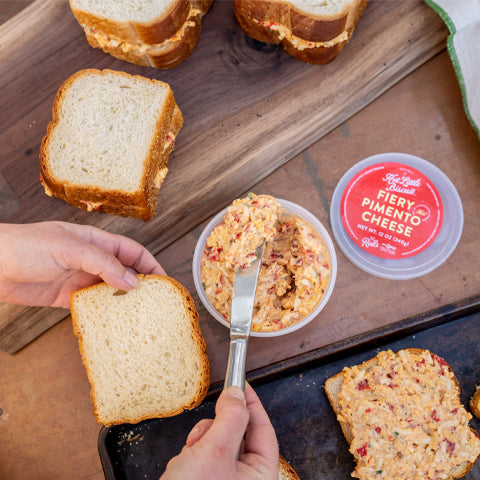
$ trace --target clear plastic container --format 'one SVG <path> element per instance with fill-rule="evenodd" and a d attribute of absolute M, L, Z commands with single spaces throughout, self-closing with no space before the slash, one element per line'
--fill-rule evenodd
<path fill-rule="evenodd" d="M 256 337 L 274 337 L 284 335 L 302 328 L 316 317 L 326 305 L 333 291 L 337 272 L 337 260 L 333 241 L 325 228 L 317 218 L 304 208 L 287 200 L 277 199 L 278 202 L 289 212 L 309 222 L 321 236 L 327 248 L 330 258 L 330 278 L 325 292 L 322 298 L 311 313 L 307 317 L 292 325 L 283 329 L 269 332 L 263 332 L 251 331 L 250 335 Z M 206 296 L 202 285 L 200 272 L 201 264 L 201 257 L 207 238 L 215 227 L 222 221 L 227 209 L 224 209 L 212 218 L 203 231 L 198 241 L 194 252 L 192 269 L 195 286 L 201 301 L 210 314 L 223 325 L 230 329 L 230 323 L 215 309 Z"/>
<path fill-rule="evenodd" d="M 454 186 L 447 176 L 433 164 L 413 155 L 401 153 L 383 153 L 366 158 L 355 165 L 343 176 L 336 187 L 332 198 L 330 215 L 333 233 L 338 245 L 347 258 L 362 270 L 379 277 L 390 279 L 410 279 L 427 274 L 443 263 L 454 251 L 460 239 L 464 220 L 461 200 Z M 431 244 L 426 248 L 415 255 L 411 255 L 406 258 L 382 258 L 362 249 L 352 238 L 349 234 L 342 219 L 342 201 L 345 192 L 358 177 L 388 162 L 405 165 L 418 171 L 425 176 L 435 188 L 439 195 L 441 200 L 443 219 L 439 230 Z"/>

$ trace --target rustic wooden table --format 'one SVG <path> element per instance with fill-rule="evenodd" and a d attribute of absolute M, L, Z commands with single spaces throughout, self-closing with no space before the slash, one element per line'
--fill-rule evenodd
<path fill-rule="evenodd" d="M 446 51 L 441 47 L 431 58 L 370 103 L 352 116 L 345 112 L 346 120 L 277 168 L 272 168 L 258 181 L 245 186 L 245 190 L 269 194 L 296 202 L 306 207 L 329 228 L 329 203 L 336 184 L 348 168 L 365 157 L 382 152 L 395 151 L 413 154 L 431 161 L 447 174 L 458 190 L 463 203 L 465 223 L 461 241 L 453 254 L 436 270 L 420 278 L 404 281 L 385 280 L 368 275 L 356 267 L 337 249 L 339 269 L 334 293 L 325 310 L 308 326 L 288 336 L 268 341 L 254 338 L 250 342 L 247 369 L 252 380 L 303 356 L 316 355 L 324 349 L 335 352 L 335 346 L 347 340 L 354 343 L 357 335 L 374 335 L 377 328 L 396 325 L 406 319 L 414 321 L 428 316 L 475 309 L 480 297 L 479 251 L 478 246 L 480 199 L 480 141 L 465 117 L 459 86 Z M 0 479 L 102 479 L 103 475 L 97 451 L 98 426 L 93 419 L 88 383 L 71 325 L 67 316 L 14 354 L 0 352 L 0 370 L 2 374 L 0 393 Z M 156 256 L 167 272 L 185 285 L 192 293 L 198 308 L 212 369 L 212 383 L 221 382 L 225 371 L 229 332 L 209 316 L 196 295 L 191 272 L 192 253 L 205 221 L 198 225 L 194 223 L 172 243 L 162 245 Z M 30 2 L 1 2 L 0 20 L 5 21 Z M 6 152 L 13 151 L 4 138 L 1 148 Z M 78 221 L 106 216 L 88 217 L 79 211 Z M 23 124 L 24 133 L 33 127 Z M 34 82 L 36 72 L 28 72 Z M 222 196 L 222 206 L 229 202 Z M 8 163 L 6 153 L 1 161 Z"/>

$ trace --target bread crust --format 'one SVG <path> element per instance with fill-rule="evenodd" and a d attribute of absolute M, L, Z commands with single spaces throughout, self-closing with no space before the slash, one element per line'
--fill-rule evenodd
<path fill-rule="evenodd" d="M 279 455 L 278 469 L 279 475 L 282 480 L 286 479 L 291 480 L 300 480 L 299 476 L 298 475 L 285 458 L 281 455 Z"/>
<path fill-rule="evenodd" d="M 286 1 L 282 2 L 265 0 L 234 0 L 234 11 L 236 20 L 240 28 L 250 37 L 263 42 L 282 45 L 289 54 L 305 62 L 315 64 L 325 64 L 333 60 L 348 42 L 352 35 L 356 25 L 369 0 L 354 0 L 341 11 L 334 15 L 316 16 L 302 10 Z M 317 45 L 299 49 L 289 38 L 279 31 L 268 26 L 272 22 L 288 30 L 290 34 L 306 42 L 325 43 L 325 45 Z"/>
<path fill-rule="evenodd" d="M 472 412 L 476 417 L 480 419 L 480 385 L 478 385 L 475 392 L 471 398 L 469 404 L 470 408 Z"/>
<path fill-rule="evenodd" d="M 168 163 L 168 156 L 173 148 L 172 144 L 166 145 L 165 141 L 169 132 L 176 136 L 183 124 L 183 117 L 175 102 L 173 93 L 168 85 L 163 82 L 139 76 L 133 76 L 143 81 L 161 83 L 168 86 L 168 97 L 164 103 L 163 110 L 157 119 L 155 130 L 146 160 L 144 161 L 142 177 L 139 188 L 134 192 L 125 192 L 117 190 L 103 190 L 91 185 L 81 185 L 64 183 L 56 178 L 49 165 L 49 144 L 52 138 L 52 134 L 56 126 L 60 121 L 60 109 L 66 93 L 75 81 L 81 76 L 113 73 L 130 77 L 128 73 L 109 70 L 86 69 L 75 73 L 62 84 L 57 93 L 52 109 L 52 121 L 48 124 L 46 134 L 42 140 L 40 150 L 40 178 L 46 192 L 65 201 L 73 206 L 86 210 L 91 210 L 93 204 L 95 210 L 122 216 L 132 216 L 147 221 L 154 217 L 156 211 L 158 191 L 154 184 L 155 178 L 160 169 L 165 168 Z"/>
<path fill-rule="evenodd" d="M 107 287 L 107 284 L 103 282 L 73 292 L 71 298 L 70 303 L 73 331 L 78 340 L 81 357 L 91 385 L 90 396 L 94 411 L 94 416 L 97 423 L 107 426 L 129 423 L 134 424 L 152 418 L 162 418 L 174 416 L 179 414 L 186 410 L 190 410 L 200 405 L 207 393 L 210 383 L 210 369 L 209 362 L 206 351 L 206 343 L 202 334 L 198 320 L 199 316 L 192 297 L 189 292 L 184 286 L 174 279 L 165 275 L 160 275 L 154 274 L 146 275 L 138 274 L 137 277 L 141 281 L 147 281 L 150 279 L 156 279 L 170 284 L 177 292 L 181 296 L 185 310 L 187 311 L 191 322 L 191 332 L 199 353 L 197 360 L 199 364 L 198 376 L 199 380 L 197 391 L 188 403 L 180 405 L 176 408 L 166 412 L 158 412 L 147 415 L 140 415 L 135 417 L 107 418 L 103 418 L 98 412 L 98 407 L 96 401 L 95 386 L 85 350 L 82 333 L 79 324 L 78 314 L 75 305 L 75 299 L 85 291 Z"/>
<path fill-rule="evenodd" d="M 343 371 L 328 379 L 325 383 L 325 392 L 330 403 L 336 415 L 337 416 L 341 414 L 341 409 L 338 398 L 342 385 L 344 377 Z M 467 474 L 473 467 L 474 463 L 467 460 L 450 471 L 451 478 L 460 478 Z M 353 441 L 353 436 L 349 425 L 345 422 L 339 421 L 343 433 L 349 445 Z M 378 362 L 377 357 L 373 357 L 358 366 L 363 369 L 369 370 L 375 366 Z M 408 348 L 404 350 L 414 353 L 421 353 L 426 351 L 433 357 L 435 355 L 427 350 L 419 348 Z M 449 365 L 445 365 L 453 375 L 454 382 L 458 392 L 458 396 L 460 396 L 460 386 L 456 377 L 453 371 Z M 478 437 L 476 430 L 471 427 L 470 428 Z"/>
<path fill-rule="evenodd" d="M 97 28 L 106 34 L 118 37 L 130 43 L 136 43 L 141 42 L 151 44 L 162 43 L 177 32 L 184 23 L 187 17 L 190 7 L 190 0 L 173 0 L 169 8 L 162 14 L 152 21 L 144 23 L 131 21 L 132 22 L 120 22 L 77 8 L 75 4 L 75 0 L 69 0 L 70 7 L 75 17 L 81 26 L 88 26 Z"/>
<path fill-rule="evenodd" d="M 107 42 L 99 42 L 97 38 L 89 28 L 85 28 L 85 33 L 87 40 L 92 47 L 102 49 L 104 52 L 122 60 L 142 66 L 147 66 L 159 69 L 169 69 L 178 65 L 187 59 L 194 49 L 198 41 L 201 31 L 201 23 L 202 19 L 212 4 L 212 0 L 199 0 L 192 2 L 193 8 L 199 10 L 201 14 L 195 15 L 190 15 L 181 26 L 183 33 L 179 39 L 171 38 L 174 34 L 178 35 L 177 31 L 173 34 L 162 43 L 157 45 L 150 45 L 125 42 L 119 42 L 113 39 Z"/>
<path fill-rule="evenodd" d="M 142 66 L 151 67 L 159 69 L 170 69 L 180 64 L 188 58 L 197 44 L 201 31 L 201 22 L 204 15 L 208 12 L 213 0 L 193 0 L 188 2 L 188 9 L 183 22 L 179 25 L 169 24 L 168 35 L 160 41 L 140 41 L 132 40 L 130 35 L 124 33 L 122 29 L 116 29 L 109 27 L 105 30 L 101 24 L 95 25 L 84 22 L 84 31 L 88 42 L 92 47 L 101 49 L 106 53 L 125 61 Z M 101 41 L 97 38 L 98 33 L 105 38 Z"/>

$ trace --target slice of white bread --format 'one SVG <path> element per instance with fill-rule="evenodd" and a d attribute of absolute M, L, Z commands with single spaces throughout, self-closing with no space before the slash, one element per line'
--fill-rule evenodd
<path fill-rule="evenodd" d="M 98 210 L 117 215 L 136 217 L 146 221 L 155 215 L 157 204 L 158 190 L 168 170 L 168 158 L 174 146 L 175 138 L 183 124 L 183 117 L 176 103 L 170 86 L 163 82 L 112 70 L 87 69 L 75 73 L 65 81 L 58 91 L 52 109 L 52 120 L 49 124 L 40 149 L 40 168 L 41 180 L 47 194 L 56 196 L 79 208 L 87 210 Z"/>
<path fill-rule="evenodd" d="M 125 41 L 131 43 L 141 42 L 151 44 L 161 43 L 176 33 L 182 26 L 187 18 L 190 6 L 190 0 L 153 0 L 149 1 L 139 0 L 69 0 L 70 8 L 80 24 L 98 27 L 104 34 L 120 37 Z"/>
<path fill-rule="evenodd" d="M 134 1 L 130 2 L 120 1 L 93 2 L 89 0 L 70 0 L 71 9 L 84 30 L 87 40 L 92 47 L 99 48 L 115 57 L 138 65 L 164 69 L 172 68 L 183 62 L 194 50 L 200 35 L 202 18 L 208 12 L 213 0 L 166 0 L 147 2 Z"/>
<path fill-rule="evenodd" d="M 438 478 L 461 478 L 472 468 L 480 452 L 480 441 L 476 433 L 468 424 L 471 416 L 460 403 L 460 388 L 454 373 L 443 359 L 426 350 L 412 348 L 393 352 L 381 352 L 375 357 L 357 366 L 346 368 L 325 382 L 325 391 L 357 463 L 353 476 L 361 479 L 374 478 L 377 471 L 388 478 L 410 478 L 407 471 L 398 476 L 389 470 L 400 465 L 400 459 L 406 460 L 405 468 L 415 468 L 419 476 L 415 478 L 435 478 L 426 474 L 422 477 L 422 470 L 437 471 Z M 449 457 L 454 463 L 448 471 L 442 468 Z M 432 400 L 437 393 L 442 399 L 443 404 L 435 404 Z M 409 392 L 404 396 L 399 396 L 402 391 Z"/>
<path fill-rule="evenodd" d="M 180 283 L 169 277 L 158 275 L 137 275 L 141 282 L 135 289 L 128 291 L 118 290 L 104 282 L 74 292 L 71 297 L 71 312 L 74 333 L 78 338 L 80 352 L 91 386 L 91 397 L 96 421 L 107 426 L 122 423 L 136 423 L 145 419 L 172 416 L 199 405 L 206 395 L 209 385 L 209 364 L 206 352 L 206 345 L 199 326 L 197 310 L 189 293 Z"/>
<path fill-rule="evenodd" d="M 324 64 L 333 60 L 348 42 L 352 35 L 355 27 L 369 0 L 325 0 L 321 2 L 314 2 L 310 0 L 234 0 L 234 11 L 237 22 L 241 29 L 249 36 L 258 41 L 275 44 L 282 44 L 283 48 L 291 55 L 307 63 Z"/>
<path fill-rule="evenodd" d="M 476 417 L 480 419 L 480 385 L 477 385 L 475 393 L 473 395 L 470 400 L 469 405 L 471 410 L 474 414 Z"/>
<path fill-rule="evenodd" d="M 279 458 L 278 468 L 279 480 L 300 480 L 299 476 L 297 474 L 293 468 L 288 462 L 281 454 Z"/>

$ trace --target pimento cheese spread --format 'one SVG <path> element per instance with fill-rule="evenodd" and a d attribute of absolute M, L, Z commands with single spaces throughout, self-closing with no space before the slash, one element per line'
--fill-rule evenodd
<path fill-rule="evenodd" d="M 351 477 L 362 479 L 402 479 L 406 480 L 451 479 L 452 469 L 466 462 L 474 463 L 480 452 L 480 441 L 469 427 L 468 422 L 472 417 L 460 403 L 459 388 L 454 374 L 443 359 L 425 350 L 401 350 L 395 354 L 391 350 L 380 352 L 370 367 L 360 365 L 342 370 L 344 378 L 338 398 L 341 409 L 337 419 L 348 424 L 354 437 L 349 448 L 358 464 Z"/>
<path fill-rule="evenodd" d="M 271 196 L 249 194 L 246 198 L 235 200 L 227 210 L 222 222 L 214 229 L 208 238 L 201 259 L 201 279 L 207 297 L 212 305 L 229 321 L 233 281 L 235 269 L 248 266 L 254 258 L 255 249 L 265 238 L 266 242 L 258 279 L 252 322 L 252 330 L 257 331 L 273 331 L 282 329 L 296 323 L 307 316 L 321 300 L 329 280 L 330 272 L 330 260 L 327 248 L 317 231 L 306 221 L 288 212 Z"/>
<path fill-rule="evenodd" d="M 253 18 L 253 22 L 256 24 L 269 29 L 278 33 L 278 40 L 280 41 L 285 38 L 295 47 L 301 51 L 310 48 L 317 48 L 321 47 L 325 48 L 329 48 L 341 42 L 348 41 L 349 37 L 348 31 L 343 32 L 331 40 L 318 42 L 306 40 L 294 35 L 291 30 L 291 29 L 276 22 L 271 21 L 259 20 Z"/>

